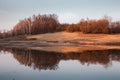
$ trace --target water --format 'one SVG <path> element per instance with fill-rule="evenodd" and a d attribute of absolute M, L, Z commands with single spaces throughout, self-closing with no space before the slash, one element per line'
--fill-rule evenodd
<path fill-rule="evenodd" d="M 119 49 L 109 50 L 91 50 L 80 52 L 68 52 L 70 53 L 55 52 L 43 51 L 37 50 L 21 49 L 9 48 L 3 49 L 4 48 L 0 49 L 0 80 L 120 80 L 120 51 Z"/>

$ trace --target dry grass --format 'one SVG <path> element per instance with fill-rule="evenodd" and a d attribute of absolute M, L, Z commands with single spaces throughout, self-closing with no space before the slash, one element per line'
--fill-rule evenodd
<path fill-rule="evenodd" d="M 57 32 L 55 33 L 40 34 L 38 35 L 27 36 L 27 39 L 19 38 L 21 39 L 12 38 L 0 40 L 0 47 L 12 47 L 25 48 L 29 48 L 48 51 L 65 52 L 75 52 L 87 50 L 94 50 L 111 49 L 120 49 L 120 34 L 110 35 L 112 34 L 85 34 L 77 32 L 73 33 L 63 32 Z"/>
<path fill-rule="evenodd" d="M 120 44 L 120 34 L 110 35 L 112 34 L 84 34 L 80 32 L 68 33 L 70 32 L 57 32 L 55 33 L 50 33 L 37 35 L 27 36 L 27 39 L 32 39 L 32 38 L 37 40 L 40 41 L 53 42 L 53 43 L 55 42 L 58 43 L 56 42 L 61 43 L 72 43 L 87 44 Z"/>
<path fill-rule="evenodd" d="M 53 41 L 58 41 L 65 40 L 78 38 L 79 34 L 80 33 L 75 33 L 61 32 L 57 32 L 55 33 L 49 33 L 36 35 L 29 36 L 27 37 L 28 39 L 35 38 L 38 40 L 42 40 Z"/>

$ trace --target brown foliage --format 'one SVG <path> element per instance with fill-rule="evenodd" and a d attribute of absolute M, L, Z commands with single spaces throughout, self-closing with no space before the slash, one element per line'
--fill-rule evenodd
<path fill-rule="evenodd" d="M 16 25 L 12 31 L 13 35 L 25 35 L 38 34 L 50 32 L 55 32 L 59 24 L 58 19 L 57 21 L 57 16 L 54 14 L 50 15 L 52 14 L 48 15 L 39 15 L 37 16 L 33 15 L 32 19 L 30 18 L 22 20 Z"/>
<path fill-rule="evenodd" d="M 105 17 L 101 19 L 97 20 L 91 20 L 87 19 L 87 20 L 82 19 L 79 23 L 75 24 L 60 24 L 58 20 L 57 19 L 57 15 L 53 14 L 46 15 L 46 14 L 44 15 L 33 15 L 33 17 L 27 18 L 23 20 L 19 21 L 19 23 L 17 23 L 11 31 L 8 31 L 0 32 L 0 38 L 8 37 L 12 36 L 25 35 L 29 35 L 40 34 L 53 32 L 60 31 L 76 32 L 80 31 L 84 33 L 103 33 L 101 34 L 112 33 L 110 34 L 120 33 L 120 23 L 119 21 L 113 22 L 110 21 L 112 20 L 108 18 L 110 17 Z"/>
<path fill-rule="evenodd" d="M 80 27 L 79 26 L 75 24 L 73 24 L 69 25 L 66 29 L 66 31 L 71 32 L 80 31 Z"/>
<path fill-rule="evenodd" d="M 110 33 L 115 34 L 116 33 L 120 33 L 120 22 L 118 21 L 116 22 L 112 22 L 110 26 Z"/>
<path fill-rule="evenodd" d="M 108 26 L 109 28 L 109 24 L 108 20 L 104 19 L 99 19 L 101 20 L 81 20 L 78 24 L 74 24 L 73 26 L 73 24 L 69 26 L 68 27 L 67 31 L 71 32 L 80 31 L 84 33 L 108 33 L 109 31 Z"/>

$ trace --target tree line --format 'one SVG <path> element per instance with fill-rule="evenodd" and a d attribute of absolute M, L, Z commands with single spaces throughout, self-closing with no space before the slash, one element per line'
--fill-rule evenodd
<path fill-rule="evenodd" d="M 20 20 L 13 28 L 11 31 L 6 31 L 2 32 L 4 33 L 0 32 L 0 37 L 16 36 L 21 35 L 30 35 L 39 34 L 51 32 L 55 32 L 60 30 L 60 24 L 57 18 L 57 15 L 53 14 L 45 15 L 47 14 L 43 15 L 33 15 L 33 16 L 29 18 L 25 18 L 24 20 Z"/>
<path fill-rule="evenodd" d="M 28 18 L 20 21 L 17 25 L 15 25 L 14 29 L 12 31 L 12 35 L 27 35 L 40 34 L 49 32 L 53 32 L 57 31 L 59 27 L 59 23 L 57 19 L 57 15 L 54 14 L 50 15 L 52 14 L 48 15 L 37 15 L 36 17 L 34 14 L 32 18 Z"/>
<path fill-rule="evenodd" d="M 66 31 L 71 32 L 80 32 L 78 31 L 85 33 L 91 33 L 96 34 L 100 33 L 105 34 L 111 34 L 120 33 L 120 21 L 112 22 L 110 22 L 108 18 L 101 18 L 103 19 L 95 20 L 91 20 L 87 19 L 87 20 L 82 19 L 79 23 L 75 24 L 73 24 L 69 25 L 66 29 Z"/>
<path fill-rule="evenodd" d="M 20 20 L 13 28 L 12 30 L 8 31 L 0 32 L 0 38 L 8 37 L 12 36 L 25 35 L 30 35 L 39 34 L 48 33 L 60 31 L 76 32 L 90 33 L 94 33 L 97 34 L 95 33 L 111 34 L 120 33 L 120 21 L 113 21 L 115 22 L 109 21 L 111 20 L 107 17 L 101 18 L 103 19 L 95 20 L 86 19 L 81 19 L 79 23 L 73 24 L 63 24 L 59 23 L 58 18 L 58 16 L 54 14 L 45 15 L 47 14 L 43 15 L 34 15 L 31 17 L 23 19 L 25 20 Z"/>

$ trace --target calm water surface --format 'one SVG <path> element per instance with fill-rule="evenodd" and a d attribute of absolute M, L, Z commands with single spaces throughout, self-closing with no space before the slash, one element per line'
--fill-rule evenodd
<path fill-rule="evenodd" d="M 77 52 L 72 52 L 66 53 L 42 51 L 37 50 L 19 49 L 9 49 L 11 48 L 3 49 L 4 48 L 0 49 L 0 80 L 120 80 L 120 50 L 115 50 L 117 49 L 111 50 L 100 50 Z"/>

